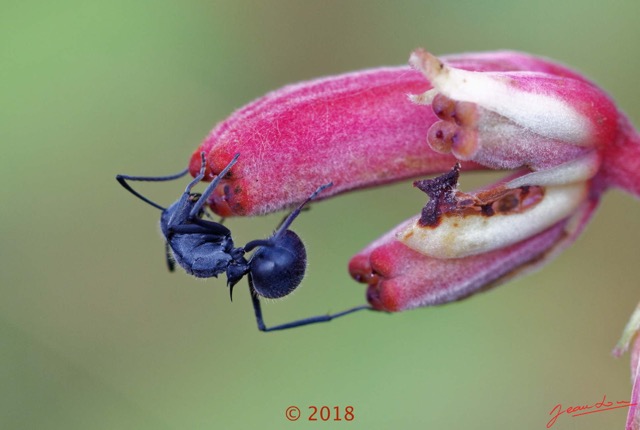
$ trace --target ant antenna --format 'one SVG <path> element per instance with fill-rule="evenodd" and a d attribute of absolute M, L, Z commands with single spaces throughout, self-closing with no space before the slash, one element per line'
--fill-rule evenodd
<path fill-rule="evenodd" d="M 136 191 L 126 182 L 127 180 L 134 181 L 146 181 L 150 182 L 167 181 L 174 180 L 179 178 L 185 175 L 189 171 L 188 167 L 178 173 L 174 174 L 165 176 L 151 177 L 133 176 L 125 175 L 117 175 L 116 178 L 119 183 L 127 190 L 134 195 L 143 201 L 152 206 L 163 211 L 167 209 L 162 206 L 143 196 Z"/>

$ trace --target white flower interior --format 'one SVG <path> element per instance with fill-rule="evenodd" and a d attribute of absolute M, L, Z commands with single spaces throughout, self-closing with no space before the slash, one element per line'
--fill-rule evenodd
<path fill-rule="evenodd" d="M 495 214 L 489 217 L 481 214 L 463 215 L 452 213 L 443 214 L 438 226 L 423 226 L 418 222 L 420 217 L 415 218 L 406 229 L 398 233 L 397 238 L 412 249 L 425 255 L 437 258 L 459 258 L 491 251 L 511 245 L 541 232 L 573 214 L 585 200 L 588 187 L 586 181 L 564 185 L 547 187 L 541 201 L 532 207 L 520 213 Z"/>
<path fill-rule="evenodd" d="M 534 72 L 511 72 L 512 76 L 531 81 L 531 88 L 524 90 L 510 84 L 512 79 L 499 73 L 483 72 L 472 72 L 447 66 L 430 53 L 419 51 L 412 54 L 410 64 L 424 74 L 435 88 L 411 99 L 418 103 L 430 103 L 436 93 L 440 93 L 454 100 L 476 103 L 484 108 L 503 116 L 524 128 L 541 136 L 562 141 L 576 145 L 590 145 L 592 132 L 590 123 L 583 115 L 574 109 L 557 95 L 552 96 L 545 94 L 545 75 Z"/>

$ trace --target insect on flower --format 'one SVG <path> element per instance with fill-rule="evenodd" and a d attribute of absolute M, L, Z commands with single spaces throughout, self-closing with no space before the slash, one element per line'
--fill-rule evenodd
<path fill-rule="evenodd" d="M 366 298 L 374 311 L 393 312 L 452 302 L 472 295 L 542 266 L 575 241 L 586 225 L 606 190 L 617 187 L 640 198 L 640 135 L 605 92 L 582 75 L 554 61 L 522 53 L 508 51 L 452 55 L 439 58 L 418 49 L 410 57 L 410 67 L 390 67 L 360 71 L 286 86 L 248 104 L 217 125 L 192 155 L 189 170 L 193 176 L 203 177 L 202 153 L 206 161 L 204 180 L 219 181 L 216 190 L 210 190 L 206 203 L 221 216 L 247 216 L 264 214 L 303 203 L 312 184 L 334 183 L 319 199 L 340 193 L 435 174 L 441 175 L 413 183 L 430 198 L 420 212 L 375 240 L 352 258 L 348 270 L 354 279 L 367 285 Z M 497 170 L 510 171 L 504 179 L 469 194 L 458 190 L 459 175 L 470 170 Z M 614 353 L 622 353 L 640 329 L 640 310 L 636 311 Z M 640 339 L 636 339 L 633 350 L 634 403 L 640 400 Z M 230 177 L 219 177 L 237 152 L 243 152 L 243 162 Z M 630 408 L 627 429 L 640 429 L 640 408 Z M 268 185 L 276 180 L 278 187 Z"/>
<path fill-rule="evenodd" d="M 360 310 L 369 309 L 368 305 L 355 307 L 336 314 L 315 316 L 267 328 L 263 320 L 259 297 L 274 299 L 283 297 L 294 291 L 301 284 L 306 268 L 306 251 L 302 240 L 289 228 L 306 204 L 333 184 L 328 183 L 319 187 L 296 209 L 289 214 L 270 238 L 250 241 L 243 247 L 235 247 L 230 230 L 220 223 L 204 220 L 204 205 L 220 181 L 238 160 L 240 153 L 236 155 L 201 194 L 191 192 L 192 188 L 203 179 L 205 172 L 204 154 L 201 154 L 201 171 L 187 186 L 184 192 L 176 202 L 165 208 L 143 196 L 131 188 L 127 181 L 167 181 L 180 178 L 187 173 L 187 169 L 174 175 L 151 177 L 117 175 L 116 179 L 127 190 L 148 204 L 162 211 L 160 225 L 166 241 L 166 257 L 169 270 L 173 272 L 176 262 L 189 274 L 202 278 L 216 277 L 222 273 L 226 274 L 231 297 L 234 286 L 247 274 L 252 302 L 258 327 L 262 331 L 274 331 L 327 321 Z M 247 261 L 245 253 L 256 250 Z"/>

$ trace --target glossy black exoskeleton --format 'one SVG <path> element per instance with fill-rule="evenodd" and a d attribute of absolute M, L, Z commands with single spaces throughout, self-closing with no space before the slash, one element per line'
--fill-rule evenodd
<path fill-rule="evenodd" d="M 229 164 L 217 175 L 201 194 L 191 192 L 192 188 L 204 178 L 205 170 L 204 152 L 202 155 L 202 165 L 199 173 L 187 186 L 184 192 L 176 202 L 165 208 L 136 192 L 126 181 L 165 181 L 177 179 L 185 175 L 188 169 L 173 175 L 158 177 L 145 177 L 117 175 L 116 179 L 127 190 L 142 200 L 162 211 L 160 223 L 162 232 L 166 240 L 166 256 L 169 270 L 173 272 L 176 262 L 188 273 L 201 278 L 215 277 L 225 272 L 231 295 L 234 285 L 247 275 L 258 328 L 262 331 L 273 331 L 327 321 L 363 309 L 370 309 L 370 306 L 358 306 L 336 314 L 311 317 L 272 327 L 266 327 L 263 320 L 259 296 L 275 299 L 288 295 L 298 287 L 304 277 L 306 266 L 306 250 L 301 238 L 288 228 L 305 206 L 326 188 L 331 187 L 331 183 L 320 186 L 297 208 L 289 214 L 270 238 L 250 241 L 243 247 L 235 247 L 230 230 L 221 224 L 203 219 L 205 204 L 221 180 L 238 160 L 240 154 L 236 154 Z M 244 255 L 254 250 L 248 260 Z"/>

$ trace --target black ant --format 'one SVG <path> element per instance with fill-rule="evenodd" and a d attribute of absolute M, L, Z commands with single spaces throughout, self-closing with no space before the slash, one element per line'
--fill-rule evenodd
<path fill-rule="evenodd" d="M 204 206 L 218 184 L 237 161 L 241 154 L 236 154 L 226 167 L 217 175 L 201 194 L 191 192 L 192 188 L 205 177 L 205 155 L 203 151 L 200 172 L 187 186 L 180 198 L 167 209 L 134 191 L 126 181 L 167 181 L 177 179 L 187 174 L 188 168 L 174 175 L 155 177 L 144 177 L 117 175 L 116 179 L 123 187 L 140 199 L 162 211 L 160 222 L 161 230 L 165 238 L 166 257 L 169 270 L 173 271 L 177 262 L 189 274 L 202 278 L 215 277 L 225 271 L 231 294 L 234 287 L 246 274 L 258 328 L 262 331 L 276 331 L 326 321 L 371 307 L 365 305 L 352 308 L 336 314 L 315 316 L 267 328 L 263 320 L 259 296 L 274 299 L 283 297 L 294 291 L 302 281 L 306 267 L 306 252 L 304 244 L 297 234 L 288 229 L 303 208 L 321 192 L 333 184 L 329 183 L 317 188 L 306 201 L 288 215 L 269 239 L 254 240 L 239 248 L 234 247 L 231 231 L 220 223 L 204 220 Z M 256 249 L 248 260 L 244 254 Z"/>

